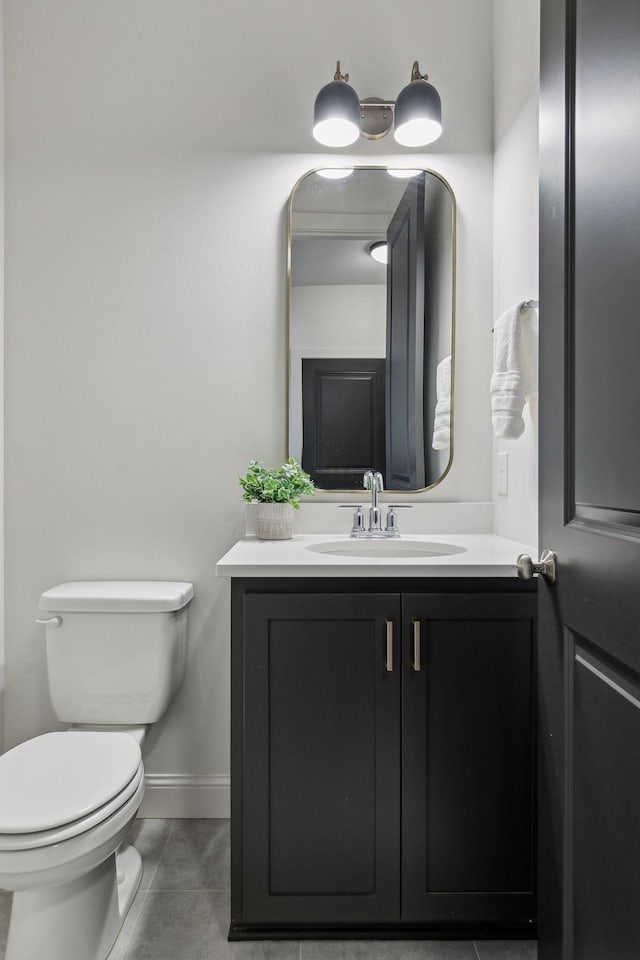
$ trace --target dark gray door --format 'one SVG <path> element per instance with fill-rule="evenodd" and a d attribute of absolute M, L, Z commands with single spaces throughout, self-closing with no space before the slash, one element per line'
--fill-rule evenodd
<path fill-rule="evenodd" d="M 539 953 L 541 960 L 636 960 L 640 955 L 640 516 L 640 326 L 637 307 L 640 254 L 640 3 L 636 0 L 542 0 L 541 205 L 541 411 L 541 546 L 558 552 L 558 584 L 540 584 L 540 801 Z"/>
<path fill-rule="evenodd" d="M 303 428 L 302 465 L 320 489 L 362 489 L 364 472 L 370 468 L 385 474 L 385 358 L 315 359 L 303 358 L 302 363 Z"/>
<path fill-rule="evenodd" d="M 399 638 L 400 598 L 396 595 L 311 595 L 247 594 L 244 599 L 243 658 L 242 808 L 241 815 L 242 874 L 240 890 L 234 892 L 233 921 L 264 925 L 275 924 L 391 922 L 400 920 L 400 646 L 388 647 L 389 629 Z"/>
<path fill-rule="evenodd" d="M 424 434 L 424 328 L 425 281 L 424 200 L 425 193 L 424 176 L 409 183 L 388 228 L 387 237 L 389 256 L 387 275 L 387 349 L 386 405 L 387 443 L 385 484 L 388 490 L 415 490 L 425 487 Z"/>

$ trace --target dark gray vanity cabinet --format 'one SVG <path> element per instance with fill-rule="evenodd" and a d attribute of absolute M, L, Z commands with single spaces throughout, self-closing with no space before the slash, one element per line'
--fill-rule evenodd
<path fill-rule="evenodd" d="M 378 937 L 532 935 L 535 916 L 533 846 L 533 677 L 535 598 L 530 586 L 509 581 L 304 581 L 233 581 L 232 696 L 232 938 L 357 936 Z"/>

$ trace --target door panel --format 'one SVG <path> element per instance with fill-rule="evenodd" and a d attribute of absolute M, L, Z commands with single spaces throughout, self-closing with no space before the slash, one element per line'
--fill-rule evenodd
<path fill-rule="evenodd" d="M 273 618 L 269 625 L 268 675 L 269 679 L 269 775 L 270 787 L 269 886 L 271 894 L 372 894 L 375 890 L 375 849 L 376 659 L 369 621 L 332 620 L 329 633 L 318 621 Z M 340 684 L 335 682 L 336 667 L 340 672 Z"/>
<path fill-rule="evenodd" d="M 386 620 L 399 626 L 399 597 L 391 596 L 247 594 L 244 603 L 245 662 L 242 838 L 244 871 L 241 921 L 254 923 L 357 922 L 399 919 L 400 776 L 399 767 L 399 671 L 386 671 Z"/>
<path fill-rule="evenodd" d="M 638 358 L 640 354 L 640 324 L 620 322 L 630 308 L 630 294 L 636 292 L 640 243 L 640 76 L 638 46 L 640 34 L 640 4 L 635 0 L 618 0 L 610 5 L 594 0 L 580 0 L 576 5 L 574 163 L 574 262 L 575 500 L 577 513 L 595 521 L 610 520 L 640 525 L 640 444 L 629 442 L 629 422 L 624 408 L 630 397 L 638 398 Z M 602 391 L 602 382 L 616 385 L 611 391 Z"/>
<path fill-rule="evenodd" d="M 303 428 L 302 465 L 321 489 L 362 489 L 363 474 L 369 468 L 385 474 L 385 359 L 308 359 L 302 360 Z"/>
<path fill-rule="evenodd" d="M 619 692 L 628 680 L 640 676 L 640 433 L 637 422 L 640 394 L 637 360 L 640 350 L 640 329 L 636 317 L 637 250 L 640 237 L 640 57 L 640 5 L 634 0 L 605 4 L 592 0 L 542 0 L 541 88 L 540 405 L 540 545 L 555 550 L 559 560 L 557 584 L 540 584 L 540 801 L 539 960 L 590 960 L 595 957 L 622 960 L 640 955 L 640 932 L 635 920 L 637 845 L 631 818 L 640 772 L 633 762 L 640 734 L 631 701 Z M 621 840 L 621 822 L 627 820 L 628 843 Z M 617 755 L 623 776 L 617 775 L 610 764 Z M 617 678 L 613 686 L 601 677 Z"/>
<path fill-rule="evenodd" d="M 572 780 L 570 822 L 572 826 L 570 843 L 573 848 L 572 895 L 575 912 L 574 953 L 582 960 L 599 960 L 609 957 L 619 960 L 635 960 L 640 939 L 640 913 L 637 908 L 640 898 L 640 776 L 640 686 L 635 679 L 599 659 L 573 637 L 569 641 L 574 649 L 572 689 L 571 745 L 568 760 Z"/>

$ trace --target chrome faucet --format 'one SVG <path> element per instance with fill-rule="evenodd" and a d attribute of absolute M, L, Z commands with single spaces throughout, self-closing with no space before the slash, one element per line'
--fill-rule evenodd
<path fill-rule="evenodd" d="M 363 480 L 363 488 L 371 491 L 371 505 L 369 509 L 369 534 L 382 531 L 381 518 L 381 510 L 379 506 L 379 493 L 384 490 L 382 474 L 379 472 L 371 470 L 367 470 L 364 475 Z"/>
<path fill-rule="evenodd" d="M 379 493 L 384 490 L 382 475 L 379 471 L 367 470 L 363 478 L 363 487 L 371 492 L 371 504 L 369 510 L 369 527 L 365 527 L 365 517 L 361 505 L 352 506 L 347 504 L 340 505 L 340 509 L 354 509 L 354 515 L 350 537 L 378 539 L 398 538 L 400 534 L 397 525 L 397 519 L 395 511 L 399 509 L 410 509 L 412 505 L 389 505 L 385 527 L 382 527 L 382 510 L 379 504 Z"/>

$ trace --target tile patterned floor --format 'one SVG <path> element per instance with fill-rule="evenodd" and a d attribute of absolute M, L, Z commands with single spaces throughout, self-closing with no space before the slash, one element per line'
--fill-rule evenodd
<path fill-rule="evenodd" d="M 536 944 L 532 941 L 371 941 L 259 941 L 228 943 L 227 938 L 229 916 L 229 821 L 215 820 L 137 820 L 130 838 L 143 856 L 144 871 L 140 889 L 108 960 L 537 960 Z M 10 895 L 0 891 L 0 960 L 3 960 L 10 906 Z"/>

